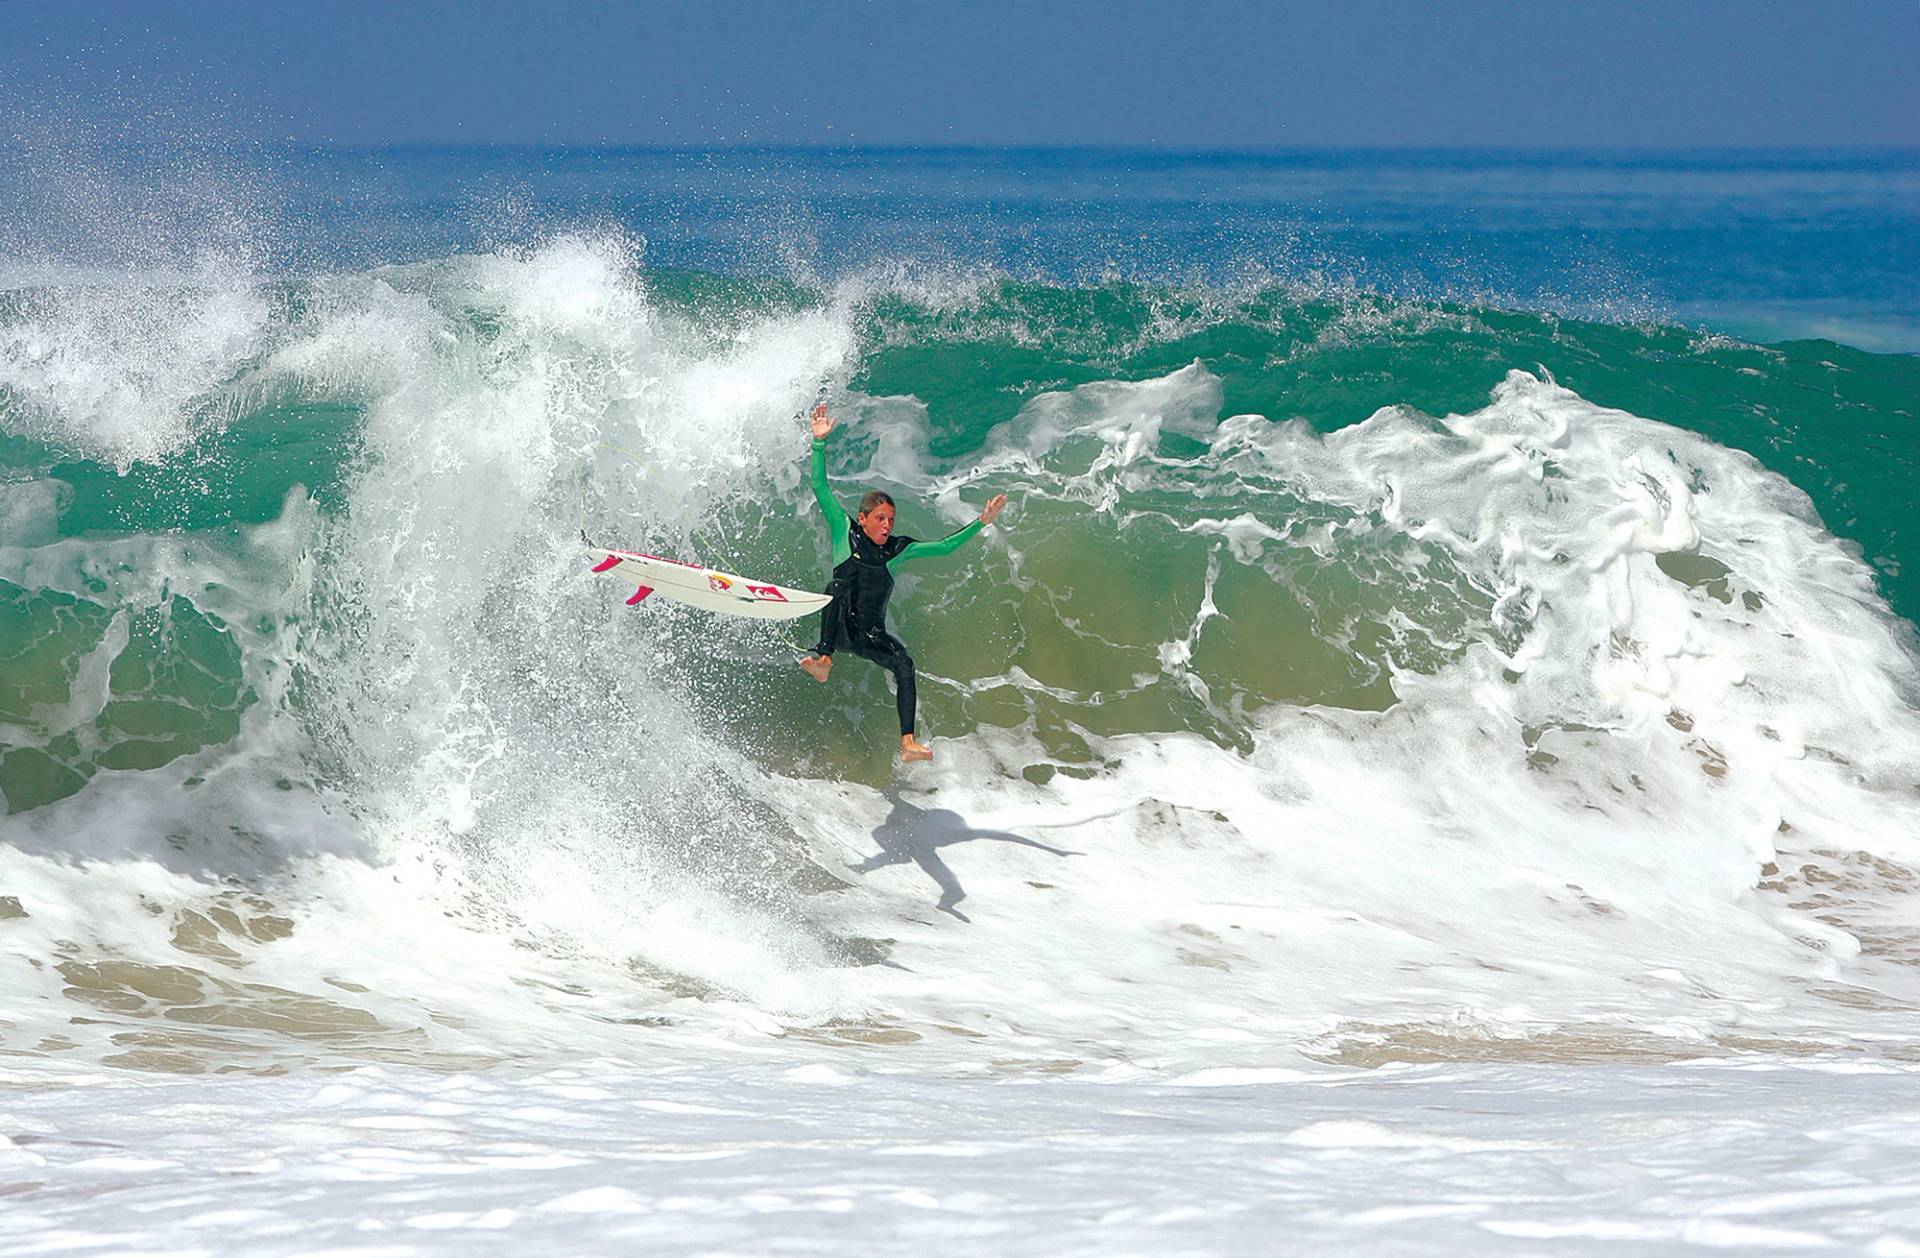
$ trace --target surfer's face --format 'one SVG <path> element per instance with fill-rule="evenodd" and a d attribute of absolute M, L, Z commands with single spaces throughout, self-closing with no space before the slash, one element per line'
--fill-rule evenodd
<path fill-rule="evenodd" d="M 869 539 L 877 544 L 885 542 L 890 537 L 895 517 L 895 508 L 883 503 L 857 517 L 857 522 Z"/>

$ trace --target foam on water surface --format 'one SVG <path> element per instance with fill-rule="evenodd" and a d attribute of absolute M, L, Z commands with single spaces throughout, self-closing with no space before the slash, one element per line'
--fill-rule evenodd
<path fill-rule="evenodd" d="M 304 953 L 289 991 L 342 981 L 420 1006 L 406 1030 L 435 1049 L 450 1018 L 477 1040 L 520 1019 L 521 996 L 452 1011 L 437 972 L 360 974 L 361 954 L 467 957 L 477 941 L 511 941 L 500 979 L 733 1025 L 856 1027 L 898 1043 L 1003 1035 L 1045 1046 L 1036 1057 L 1148 1059 L 1178 1066 L 1387 1040 L 1582 1038 L 1598 1044 L 1906 1041 L 1879 1015 L 1911 1005 L 1913 665 L 1865 567 L 1823 530 L 1801 494 L 1743 454 L 1514 371 L 1481 409 L 1437 419 L 1396 407 L 1334 432 L 1224 411 L 1221 380 L 1204 366 L 1038 394 L 967 456 L 934 458 L 914 398 L 851 395 L 839 474 L 892 485 L 946 528 L 999 488 L 1017 499 L 1007 526 L 942 571 L 903 573 L 902 623 L 923 649 L 941 761 L 889 783 L 859 767 L 870 677 L 828 693 L 711 666 L 712 647 L 749 632 L 666 608 L 636 618 L 582 579 L 572 525 L 658 534 L 691 553 L 772 482 L 781 510 L 731 537 L 782 571 L 814 561 L 789 420 L 856 352 L 847 303 L 750 320 L 716 341 L 654 304 L 619 240 L 562 237 L 540 248 L 326 282 L 248 371 L 253 395 L 337 390 L 363 414 L 340 510 L 291 496 L 278 519 L 225 538 L 68 541 L 9 549 L 1 574 L 32 598 L 119 602 L 56 705 L 35 707 L 28 729 L 96 779 L 71 798 L 9 819 L 17 881 L 37 880 L 15 931 L 45 993 L 62 965 L 175 966 L 181 920 L 217 921 L 189 879 L 238 875 L 298 928 L 266 942 L 227 927 L 218 946 L 261 982 Z M 215 619 L 157 643 L 235 695 L 238 737 L 198 742 L 179 729 L 135 772 L 110 758 L 128 677 L 101 677 L 144 607 Z M 45 925 L 100 872 L 58 865 L 60 853 L 152 861 L 156 881 L 146 939 Z M 352 862 L 402 872 L 423 923 L 399 926 Z M 37 408 L 96 440 L 98 407 L 79 397 Z M 1794 899 L 1864 860 L 1874 872 L 1860 894 Z M 191 710 L 199 691 L 161 688 L 142 711 Z M 519 973 L 572 967 L 591 983 Z"/>
<path fill-rule="evenodd" d="M 1898 1070 L 1848 1078 L 1812 1068 L 1453 1068 L 1175 1087 L 1126 1079 L 979 1084 L 882 1072 L 702 1068 L 662 1073 L 607 1059 L 536 1071 L 430 1074 L 376 1067 L 328 1078 L 170 1082 L 135 1096 L 127 1074 L 9 1100 L 10 1136 L 0 1147 L 0 1182 L 15 1202 L 0 1217 L 0 1239 L 72 1253 L 522 1253 L 528 1248 L 696 1253 L 777 1246 L 792 1253 L 917 1253 L 983 1245 L 1003 1253 L 1242 1252 L 1274 1245 L 1403 1253 L 1657 1253 L 1683 1251 L 1912 1253 L 1920 1233 L 1912 1164 L 1912 1075 Z M 70 1192 L 34 1191 L 54 1179 Z"/>
<path fill-rule="evenodd" d="M 1891 1184 L 1902 1128 L 1877 1112 L 1920 1052 L 1920 797 L 1912 638 L 1864 561 L 1787 478 L 1709 436 L 1593 400 L 1502 349 L 1472 404 L 1431 414 L 1410 400 L 1318 425 L 1279 405 L 1245 411 L 1248 378 L 1202 356 L 1139 367 L 1216 316 L 1191 311 L 1113 351 L 1128 369 L 1011 360 L 1003 416 L 962 431 L 940 371 L 902 389 L 902 351 L 963 352 L 876 310 L 909 299 L 924 320 L 982 318 L 993 284 L 864 278 L 823 293 L 717 310 L 662 297 L 625 237 L 560 235 L 530 247 L 320 278 L 271 293 L 246 267 L 165 288 L 95 284 L 6 306 L 0 353 L 11 480 L 0 486 L 0 610 L 11 635 L 0 698 L 0 1042 L 16 1084 L 168 1078 L 177 1105 L 140 1147 L 92 1153 L 98 1102 L 34 1098 L 0 1165 L 153 1193 L 150 1235 L 36 1200 L 21 1231 L 87 1248 L 348 1245 L 341 1185 L 401 1184 L 369 1219 L 397 1246 L 615 1239 L 726 1247 L 757 1211 L 808 1242 L 912 1214 L 1013 1249 L 1067 1229 L 1088 1249 L 1243 1243 L 1279 1183 L 1311 1179 L 1317 1234 L 1402 1244 L 1903 1246 L 1914 1231 L 1887 1206 L 1870 1236 L 1843 1203 Z M 906 531 L 936 537 L 1008 491 L 1004 525 L 947 561 L 902 571 L 895 621 L 919 658 L 933 765 L 895 771 L 881 682 L 853 663 L 823 689 L 789 666 L 782 632 L 621 599 L 589 576 L 578 533 L 807 582 L 825 553 L 801 470 L 801 415 L 823 385 L 844 422 L 830 448 L 836 483 L 895 491 Z M 1870 1155 L 1794 1195 L 1682 1183 L 1673 1208 L 1608 1206 L 1613 1165 L 1574 1157 L 1594 1192 L 1531 1210 L 1541 1160 L 1568 1162 L 1521 1099 L 1564 1087 L 1585 1140 L 1609 1107 L 1635 1115 L 1621 1160 L 1656 1159 L 1658 1088 L 1714 1081 L 1679 1141 L 1766 1176 L 1788 1131 L 1815 1164 L 1830 1138 L 1798 1109 L 1718 1146 L 1713 1126 L 1788 1092 L 1733 1065 L 1796 1079 Z M 1201 1120 L 1186 1169 L 1067 1222 L 1021 1195 L 1023 1179 L 1134 1170 L 1197 1096 L 1258 1111 L 1244 1126 Z M 1357 301 L 1302 354 L 1426 318 L 1421 336 L 1492 336 L 1482 315 Z M 216 1172 L 224 1157 L 290 1206 L 232 1196 L 202 1218 L 156 1185 Z M 226 1129 L 250 1105 L 295 1115 L 198 1163 L 175 1119 Z M 1479 1160 L 1496 1201 L 1462 1187 L 1440 1158 Z M 611 1162 L 592 1132 L 651 1130 Z M 312 1112 L 346 1134 L 310 1157 Z M 484 1194 L 436 1191 L 454 1174 L 486 1178 Z M 1405 1115 L 1422 1096 L 1447 1116 L 1431 1129 Z M 1384 1201 L 1406 1174 L 1433 1190 Z M 1515 1112 L 1472 1118 L 1489 1091 Z M 723 1186 L 707 1164 L 752 1167 Z M 832 1176 L 799 1171 L 820 1147 Z"/>

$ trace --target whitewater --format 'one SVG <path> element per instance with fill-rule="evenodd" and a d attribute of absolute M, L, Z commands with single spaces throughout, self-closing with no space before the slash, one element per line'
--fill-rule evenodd
<path fill-rule="evenodd" d="M 990 267 L 876 265 L 773 282 L 656 267 L 634 233 L 577 228 L 436 256 L 291 276 L 241 251 L 141 271 L 20 269 L 0 295 L 0 1123 L 0 1238 L 10 1253 L 1037 1252 L 1758 1250 L 1919 1254 L 1920 692 L 1896 508 L 1866 495 L 1900 485 L 1908 358 L 1276 280 L 1170 285 L 1022 281 Z M 854 661 L 821 689 L 791 664 L 803 627 L 720 621 L 596 578 L 580 536 L 816 587 L 827 547 L 804 477 L 806 408 L 825 395 L 841 418 L 829 465 L 843 500 L 876 485 L 900 499 L 903 531 L 938 537 L 1005 491 L 1003 523 L 951 558 L 903 572 L 894 619 L 917 660 L 933 764 L 900 769 L 880 674 Z M 1866 420 L 1847 437 L 1790 408 L 1805 393 Z M 1653 385 L 1575 388 L 1592 359 Z M 1737 407 L 1774 440 L 1695 420 Z M 1688 404 L 1660 402 L 1662 370 L 1697 381 Z M 1355 370 L 1384 347 L 1404 353 L 1402 373 Z"/>

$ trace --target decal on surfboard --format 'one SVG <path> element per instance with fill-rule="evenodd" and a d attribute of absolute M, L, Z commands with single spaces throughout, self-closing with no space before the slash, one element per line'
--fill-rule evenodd
<path fill-rule="evenodd" d="M 705 610 L 757 619 L 793 619 L 819 610 L 832 601 L 829 595 L 745 579 L 733 574 L 659 556 L 593 547 L 589 553 L 596 557 L 592 572 L 616 574 L 633 580 L 637 591 L 625 601 L 634 606 L 653 594 Z"/>

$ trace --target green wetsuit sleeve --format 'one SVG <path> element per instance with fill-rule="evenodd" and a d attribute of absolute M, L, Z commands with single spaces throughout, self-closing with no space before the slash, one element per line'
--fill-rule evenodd
<path fill-rule="evenodd" d="M 983 530 L 984 526 L 980 520 L 976 519 L 944 538 L 934 541 L 914 541 L 902 549 L 892 562 L 897 563 L 905 560 L 944 556 L 950 554 Z"/>
<path fill-rule="evenodd" d="M 843 508 L 834 497 L 827 476 L 824 439 L 815 438 L 812 442 L 811 455 L 811 485 L 829 529 L 833 553 L 832 564 L 837 566 L 851 556 L 851 548 L 846 536 L 851 522 Z"/>

